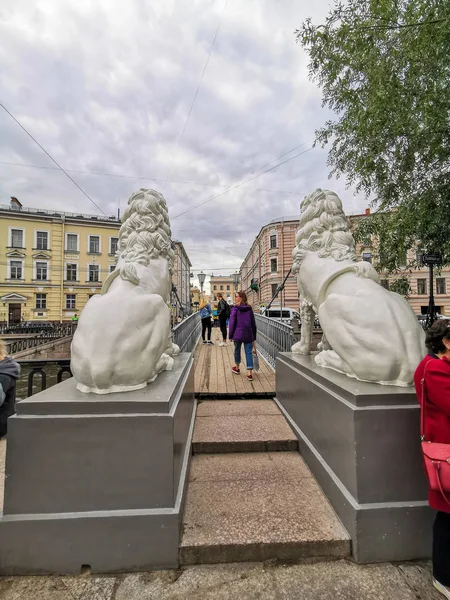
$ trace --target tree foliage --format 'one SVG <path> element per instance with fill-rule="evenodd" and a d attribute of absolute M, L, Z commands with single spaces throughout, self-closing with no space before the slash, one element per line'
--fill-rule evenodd
<path fill-rule="evenodd" d="M 376 237 L 379 254 L 389 271 L 399 267 L 405 250 L 416 245 L 429 252 L 440 251 L 446 264 L 450 263 L 450 0 L 348 0 L 347 4 L 335 3 L 323 24 L 315 26 L 309 18 L 296 33 L 297 39 L 308 52 L 310 77 L 323 91 L 323 104 L 333 110 L 336 116 L 316 132 L 316 143 L 324 146 L 331 143 L 328 159 L 332 174 L 345 176 L 348 182 L 371 198 L 376 211 L 368 219 L 361 219 L 357 234 L 358 238 Z"/>

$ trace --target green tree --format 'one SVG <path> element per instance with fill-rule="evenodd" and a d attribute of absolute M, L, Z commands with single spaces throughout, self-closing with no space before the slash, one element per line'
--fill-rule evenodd
<path fill-rule="evenodd" d="M 345 4 L 335 3 L 323 24 L 315 25 L 308 18 L 296 32 L 297 39 L 308 52 L 310 77 L 323 91 L 323 106 L 328 106 L 337 115 L 316 132 L 316 142 L 322 146 L 331 145 L 328 158 L 332 174 L 346 176 L 348 184 L 354 184 L 358 192 L 364 192 L 376 209 L 370 218 L 361 219 L 356 234 L 357 239 L 377 238 L 376 250 L 379 254 L 379 267 L 393 272 L 400 267 L 406 249 L 417 246 L 428 252 L 440 251 L 447 265 L 450 261 L 450 0 L 350 0 Z"/>

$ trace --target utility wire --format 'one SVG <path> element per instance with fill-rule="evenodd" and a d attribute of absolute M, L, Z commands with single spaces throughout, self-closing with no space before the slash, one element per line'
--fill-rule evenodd
<path fill-rule="evenodd" d="M 224 185 L 220 184 L 213 184 L 193 181 L 173 180 L 166 180 L 159 178 L 153 178 L 141 176 L 137 176 L 122 174 L 117 174 L 102 172 L 97 172 L 84 170 L 66 169 L 66 172 L 108 177 L 126 178 L 139 180 L 185 184 L 202 186 L 206 187 L 225 188 L 229 186 L 229 184 Z M 59 172 L 59 168 L 52 167 L 19 163 L 4 161 L 0 161 L 0 164 L 5 165 L 54 171 Z M 281 194 L 296 195 L 301 195 L 297 192 L 280 190 L 273 190 L 261 188 L 247 188 L 252 191 L 262 191 Z"/>
<path fill-rule="evenodd" d="M 222 21 L 222 19 L 228 3 L 228 0 L 226 0 L 215 33 L 209 52 L 208 56 L 206 61 L 191 104 L 181 135 L 178 141 L 177 146 L 172 159 L 172 163 L 166 177 L 166 181 L 168 180 L 172 172 L 179 149 L 182 141 L 194 106 L 208 65 L 217 37 Z"/>
<path fill-rule="evenodd" d="M 57 166 L 72 182 L 88 199 L 104 216 L 108 216 L 104 212 L 95 202 L 80 186 L 63 168 L 49 153 L 33 136 L 12 114 L 0 101 L 0 107 L 4 109 L 5 111 L 19 126 L 40 148 Z"/>
<path fill-rule="evenodd" d="M 242 182 L 238 183 L 223 191 L 201 202 L 171 218 L 171 221 L 179 217 L 184 215 L 189 212 L 231 191 L 238 188 L 247 183 L 266 173 L 271 171 L 288 162 L 308 152 L 314 148 L 312 146 L 306 150 L 299 153 L 290 158 L 285 160 L 278 164 L 257 174 L 253 177 Z"/>

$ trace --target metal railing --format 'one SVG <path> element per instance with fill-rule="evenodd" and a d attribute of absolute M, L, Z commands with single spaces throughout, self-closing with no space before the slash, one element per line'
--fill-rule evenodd
<path fill-rule="evenodd" d="M 257 330 L 257 341 L 258 349 L 274 369 L 275 363 L 279 352 L 290 352 L 294 341 L 294 332 L 291 326 L 274 319 L 260 315 L 255 315 Z"/>
<path fill-rule="evenodd" d="M 40 346 L 48 342 L 66 337 L 72 336 L 76 328 L 76 324 L 68 324 L 59 327 L 52 330 L 43 332 L 32 337 L 24 338 L 9 343 L 6 341 L 6 345 L 8 354 L 14 354 L 32 348 Z"/>
<path fill-rule="evenodd" d="M 179 346 L 181 352 L 192 352 L 197 344 L 201 331 L 201 325 L 200 312 L 195 312 L 172 329 L 172 336 L 173 342 Z"/>
<path fill-rule="evenodd" d="M 23 399 L 29 397 L 46 389 L 50 382 L 50 387 L 55 384 L 63 382 L 63 375 L 67 373 L 67 378 L 72 377 L 72 373 L 70 369 L 70 359 L 31 359 L 27 360 L 20 360 L 16 361 L 21 365 L 22 370 L 22 374 L 17 384 L 17 388 L 16 392 L 18 399 Z"/>

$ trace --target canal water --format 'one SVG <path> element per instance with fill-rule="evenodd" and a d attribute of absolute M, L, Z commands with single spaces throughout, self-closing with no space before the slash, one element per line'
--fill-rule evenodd
<path fill-rule="evenodd" d="M 16 386 L 16 399 L 21 400 L 28 397 L 28 377 L 32 367 L 22 366 L 21 375 Z M 57 377 L 60 367 L 56 364 L 48 364 L 45 366 L 46 380 L 46 388 L 51 387 L 57 383 Z M 41 375 L 36 373 L 35 374 L 33 380 L 33 395 L 41 391 Z M 63 380 L 68 378 L 68 373 L 63 373 Z"/>

